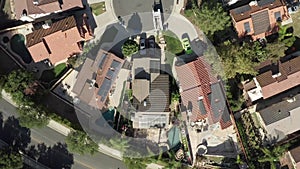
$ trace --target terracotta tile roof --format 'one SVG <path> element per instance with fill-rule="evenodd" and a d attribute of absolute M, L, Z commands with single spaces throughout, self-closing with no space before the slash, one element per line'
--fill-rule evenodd
<path fill-rule="evenodd" d="M 20 19 L 22 14 L 26 11 L 27 15 L 36 14 L 41 14 L 52 13 L 56 11 L 64 11 L 75 8 L 83 8 L 82 0 L 63 0 L 63 3 L 61 4 L 58 2 L 61 0 L 37 0 L 39 4 L 38 5 L 34 5 L 33 2 L 33 0 L 14 0 L 16 16 L 17 19 Z"/>
<path fill-rule="evenodd" d="M 181 89 L 181 93 L 182 102 L 186 109 L 191 111 L 192 115 L 191 117 L 191 121 L 196 121 L 200 119 L 208 118 L 210 123 L 215 123 L 220 122 L 221 128 L 223 129 L 231 125 L 231 121 L 229 115 L 229 111 L 226 104 L 226 99 L 223 93 L 220 82 L 211 73 L 211 69 L 209 65 L 204 60 L 202 57 L 198 57 L 197 59 L 193 61 L 180 66 L 175 67 L 180 85 Z"/>
<path fill-rule="evenodd" d="M 256 76 L 256 78 L 262 89 L 263 98 L 265 99 L 273 96 L 287 90 L 297 86 L 300 84 L 300 66 L 299 68 L 300 62 L 300 57 L 296 57 L 285 61 L 282 60 L 277 63 L 272 63 L 263 67 L 260 66 L 259 69 L 260 74 Z M 280 76 L 274 78 L 271 76 L 280 73 Z"/>
<path fill-rule="evenodd" d="M 43 29 L 43 28 L 36 30 L 26 36 L 26 42 L 27 42 L 26 46 L 29 47 L 41 42 L 42 42 L 43 38 L 44 37 L 49 35 L 55 32 L 62 31 L 60 32 L 64 32 L 72 28 L 76 27 L 76 22 L 75 18 L 71 16 L 66 18 L 52 23 L 51 27 L 47 29 Z"/>
<path fill-rule="evenodd" d="M 285 5 L 285 3 L 281 0 L 261 0 L 256 2 L 258 2 L 258 5 L 256 6 L 251 6 L 248 4 L 234 9 L 230 10 L 230 14 L 236 22 L 238 22 L 245 19 L 250 18 L 253 13 L 264 10 L 265 9 L 269 9 L 269 10 L 280 7 Z"/>
<path fill-rule="evenodd" d="M 85 41 L 84 37 L 90 38 L 90 35 L 84 36 L 90 33 L 81 33 L 78 27 L 82 28 L 84 25 L 78 25 L 74 17 L 75 16 L 71 16 L 61 20 L 55 21 L 50 25 L 50 28 L 46 29 L 41 28 L 32 32 L 26 36 L 26 45 L 28 49 L 31 54 L 34 61 L 37 62 L 41 61 L 45 59 L 49 59 L 52 64 L 62 61 L 68 58 L 73 55 L 81 52 L 81 48 L 80 41 Z"/>

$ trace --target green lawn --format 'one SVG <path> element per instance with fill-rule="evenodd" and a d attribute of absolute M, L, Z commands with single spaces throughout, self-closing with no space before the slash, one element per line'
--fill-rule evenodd
<path fill-rule="evenodd" d="M 66 68 L 66 64 L 64 63 L 62 63 L 54 67 L 55 78 L 56 77 L 58 77 Z"/>
<path fill-rule="evenodd" d="M 56 66 L 52 69 L 43 71 L 41 76 L 40 79 L 42 81 L 48 83 L 54 80 L 59 78 L 66 69 L 67 68 L 65 63 L 62 63 Z"/>
<path fill-rule="evenodd" d="M 105 12 L 106 11 L 105 6 L 105 2 L 102 2 L 98 3 L 90 4 L 91 9 L 92 7 L 92 12 L 97 16 Z"/>
<path fill-rule="evenodd" d="M 162 34 L 164 34 L 164 38 L 166 42 L 167 46 L 166 44 L 166 50 L 174 54 L 177 54 L 182 52 L 183 50 L 181 42 L 179 39 L 173 32 L 169 31 L 166 31 Z"/>
<path fill-rule="evenodd" d="M 289 25 L 293 26 L 294 30 L 294 35 L 300 38 L 300 12 L 296 12 L 298 13 L 291 14 L 293 21 L 294 22 Z"/>

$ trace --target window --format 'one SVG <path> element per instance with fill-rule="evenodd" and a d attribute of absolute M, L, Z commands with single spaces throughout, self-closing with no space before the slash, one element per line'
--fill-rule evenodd
<path fill-rule="evenodd" d="M 282 19 L 281 20 L 281 15 L 280 11 L 276 12 L 274 14 L 276 21 L 281 21 Z"/>
<path fill-rule="evenodd" d="M 247 23 L 244 23 L 244 29 L 246 33 L 252 32 L 251 31 L 249 22 L 245 22 Z"/>

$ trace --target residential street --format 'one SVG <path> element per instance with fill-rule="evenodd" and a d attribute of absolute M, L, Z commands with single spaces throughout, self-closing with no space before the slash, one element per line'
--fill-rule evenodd
<path fill-rule="evenodd" d="M 74 163 L 71 168 L 78 169 L 86 169 L 90 168 L 101 169 L 125 169 L 125 166 L 122 161 L 113 158 L 101 153 L 97 152 L 95 155 L 91 156 L 92 155 L 88 155 L 80 156 L 82 155 L 73 154 L 74 156 Z M 39 143 L 44 143 L 48 146 L 52 146 L 57 143 L 59 142 L 64 143 L 65 137 L 65 136 L 47 127 L 40 129 L 30 129 L 31 133 L 30 135 L 31 139 L 31 143 L 30 144 L 36 145 Z M 10 116 L 16 115 L 16 108 L 12 105 L 3 99 L 0 99 L 0 110 L 3 114 L 4 119 L 5 119 Z"/>

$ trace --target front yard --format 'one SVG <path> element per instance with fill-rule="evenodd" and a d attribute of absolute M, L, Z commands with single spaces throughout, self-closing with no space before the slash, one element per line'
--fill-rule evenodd
<path fill-rule="evenodd" d="M 92 7 L 92 12 L 97 16 L 105 12 L 106 10 L 105 6 L 105 2 L 100 2 L 98 3 L 90 4 L 91 9 Z"/>
<path fill-rule="evenodd" d="M 47 70 L 43 71 L 41 76 L 40 79 L 43 82 L 47 83 L 51 86 L 52 85 L 48 83 L 50 83 L 62 76 L 63 74 L 67 69 L 66 64 L 64 63 L 62 63 L 56 66 L 52 69 Z"/>
<path fill-rule="evenodd" d="M 165 31 L 164 33 L 163 31 L 164 38 L 166 42 L 167 46 L 166 45 L 166 50 L 171 53 L 175 55 L 181 53 L 182 53 L 183 49 L 182 44 L 181 46 L 181 41 L 179 39 L 173 32 L 169 31 Z"/>

